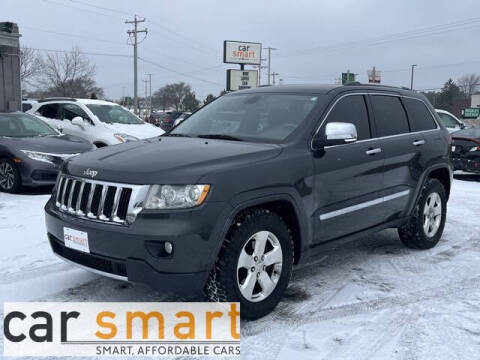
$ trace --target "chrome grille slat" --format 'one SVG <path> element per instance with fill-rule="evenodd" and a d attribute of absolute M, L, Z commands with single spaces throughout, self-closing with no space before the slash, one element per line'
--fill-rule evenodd
<path fill-rule="evenodd" d="M 57 188 L 55 205 L 60 211 L 72 216 L 94 221 L 118 225 L 128 225 L 133 222 L 137 214 L 141 211 L 149 186 L 107 182 L 61 174 L 57 181 Z"/>
<path fill-rule="evenodd" d="M 75 206 L 75 211 L 77 215 L 81 216 L 83 215 L 83 211 L 81 211 L 80 206 L 82 201 L 84 188 L 85 188 L 85 182 L 82 181 L 80 187 L 79 193 L 76 205 Z"/>
<path fill-rule="evenodd" d="M 67 211 L 72 212 L 75 210 L 72 207 L 72 200 L 74 192 L 77 182 L 77 180 L 72 180 L 72 183 L 70 187 L 70 193 L 68 194 L 68 198 Z"/>

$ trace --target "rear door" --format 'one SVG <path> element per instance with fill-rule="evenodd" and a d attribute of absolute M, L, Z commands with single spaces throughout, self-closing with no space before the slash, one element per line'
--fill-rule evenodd
<path fill-rule="evenodd" d="M 423 132 L 411 132 L 407 114 L 402 98 L 398 94 L 380 93 L 370 94 L 369 97 L 375 120 L 376 135 L 381 142 L 381 147 L 385 158 L 384 171 L 384 179 L 385 185 L 383 203 L 384 210 L 383 221 L 390 221 L 402 217 L 417 184 L 425 168 L 426 159 L 423 152 L 426 142 Z"/>
<path fill-rule="evenodd" d="M 339 98 L 330 110 L 319 131 L 323 133 L 327 122 L 343 122 L 352 123 L 357 127 L 358 138 L 357 142 L 343 145 L 329 146 L 320 151 L 314 152 L 313 159 L 315 173 L 314 182 L 316 210 L 314 216 L 315 231 L 314 242 L 321 243 L 351 234 L 379 224 L 383 217 L 381 194 L 383 187 L 383 170 L 384 158 L 380 146 L 380 141 L 372 138 L 372 128 L 365 94 L 350 93 Z"/>

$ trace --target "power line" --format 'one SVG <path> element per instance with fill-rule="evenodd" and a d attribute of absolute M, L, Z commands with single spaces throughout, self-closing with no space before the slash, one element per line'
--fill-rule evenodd
<path fill-rule="evenodd" d="M 100 56 L 114 57 L 133 58 L 133 56 L 132 55 L 120 54 L 110 53 L 90 52 L 81 51 L 79 52 L 85 55 Z M 23 47 L 26 49 L 34 50 L 43 52 L 64 53 L 70 53 L 75 52 L 72 50 L 67 50 L 49 49 L 41 48 L 27 47 Z"/>
<path fill-rule="evenodd" d="M 199 81 L 216 85 L 222 85 L 222 84 L 208 80 L 207 80 L 190 75 L 187 73 L 180 72 L 166 67 L 164 66 L 149 60 L 139 57 L 138 58 L 138 59 L 144 62 L 160 68 L 170 72 L 175 73 L 179 75 L 191 78 Z"/>
<path fill-rule="evenodd" d="M 352 49 L 350 48 L 379 45 L 393 41 L 405 40 L 439 34 L 448 31 L 456 30 L 467 27 L 474 26 L 478 26 L 480 22 L 480 18 L 472 18 L 464 20 L 417 29 L 404 32 L 396 33 L 384 36 L 361 40 L 346 42 L 334 45 L 321 47 L 321 46 L 305 49 L 301 49 L 282 56 L 283 57 L 301 56 L 313 51 L 332 51 L 341 50 L 345 48 Z"/>

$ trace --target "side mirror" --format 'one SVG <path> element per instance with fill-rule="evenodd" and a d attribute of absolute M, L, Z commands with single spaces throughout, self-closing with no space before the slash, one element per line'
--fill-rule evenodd
<path fill-rule="evenodd" d="M 63 133 L 64 131 L 64 130 L 63 126 L 58 125 L 57 127 L 56 125 L 56 129 L 59 133 Z"/>
<path fill-rule="evenodd" d="M 82 117 L 78 116 L 76 117 L 74 117 L 71 121 L 72 124 L 80 127 L 83 129 L 84 127 L 84 121 Z"/>
<path fill-rule="evenodd" d="M 318 149 L 326 146 L 341 145 L 356 142 L 357 140 L 357 130 L 355 125 L 351 123 L 337 122 L 327 123 L 323 134 L 319 134 L 313 139 L 312 144 L 315 149 Z"/>

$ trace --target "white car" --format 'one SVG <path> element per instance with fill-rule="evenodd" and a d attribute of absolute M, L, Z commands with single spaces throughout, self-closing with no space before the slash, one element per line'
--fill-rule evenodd
<path fill-rule="evenodd" d="M 447 130 L 451 133 L 462 129 L 465 128 L 465 124 L 452 114 L 449 112 L 444 110 L 436 109 L 435 109 L 439 116 L 441 122 Z"/>
<path fill-rule="evenodd" d="M 50 125 L 66 134 L 80 137 L 99 147 L 163 135 L 164 131 L 152 125 L 145 122 L 138 117 L 119 105 L 108 101 L 87 99 L 61 98 L 46 98 L 32 104 L 32 108 L 26 111 L 39 117 Z"/>

